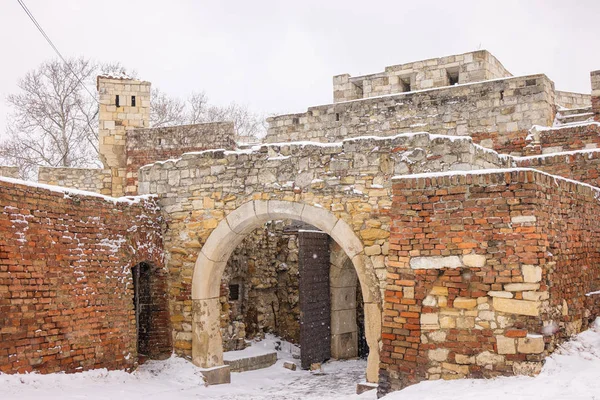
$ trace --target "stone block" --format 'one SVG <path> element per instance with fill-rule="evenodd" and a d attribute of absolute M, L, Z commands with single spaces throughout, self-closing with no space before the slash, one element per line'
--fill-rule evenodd
<path fill-rule="evenodd" d="M 541 281 L 542 275 L 542 267 L 533 265 L 522 265 L 522 271 L 524 279 L 524 282 L 531 283 L 536 283 Z"/>
<path fill-rule="evenodd" d="M 454 299 L 453 303 L 453 307 L 456 308 L 469 309 L 473 309 L 477 307 L 477 300 L 474 298 L 470 298 L 458 297 Z"/>
<path fill-rule="evenodd" d="M 469 254 L 470 255 L 465 255 L 462 257 L 462 261 L 464 265 L 468 267 L 481 268 L 485 265 L 486 261 L 486 259 L 485 255 Z"/>
<path fill-rule="evenodd" d="M 433 361 L 440 362 L 446 361 L 448 357 L 449 351 L 449 349 L 439 348 L 437 349 L 433 349 L 428 351 L 428 358 Z"/>
<path fill-rule="evenodd" d="M 539 354 L 543 352 L 545 348 L 544 338 L 540 335 L 532 336 L 534 335 L 529 335 L 524 338 L 518 338 L 517 340 L 518 342 L 517 349 L 519 353 L 528 354 Z"/>
<path fill-rule="evenodd" d="M 458 256 L 431 256 L 429 257 L 414 257 L 410 259 L 410 267 L 413 269 L 431 269 L 454 268 L 459 268 L 463 266 L 462 262 Z"/>
<path fill-rule="evenodd" d="M 204 382 L 206 386 L 222 384 L 226 384 L 231 382 L 231 373 L 229 365 L 223 365 L 215 367 L 212 368 L 202 369 L 201 372 Z"/>
<path fill-rule="evenodd" d="M 531 301 L 510 299 L 494 297 L 493 300 L 493 307 L 495 311 L 498 311 L 513 314 L 525 315 L 534 316 L 539 316 L 540 302 L 535 302 Z"/>
<path fill-rule="evenodd" d="M 515 339 L 513 338 L 502 336 L 498 335 L 500 336 L 496 336 L 498 354 L 516 354 Z"/>

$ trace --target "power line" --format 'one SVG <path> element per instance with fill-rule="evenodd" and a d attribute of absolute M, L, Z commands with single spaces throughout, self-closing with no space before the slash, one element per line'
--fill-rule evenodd
<path fill-rule="evenodd" d="M 24 3 L 23 0 L 16 0 L 34 24 L 42 35 L 53 49 L 60 58 L 65 64 L 81 86 L 92 98 L 95 102 L 99 104 L 96 98 L 83 83 L 81 79 L 78 76 L 73 70 L 71 66 L 65 59 L 57 48 L 48 36 Z"/>

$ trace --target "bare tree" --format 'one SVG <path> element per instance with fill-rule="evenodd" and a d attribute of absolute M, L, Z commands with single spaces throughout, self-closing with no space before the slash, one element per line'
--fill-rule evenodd
<path fill-rule="evenodd" d="M 124 67 L 117 63 L 101 65 L 82 58 L 66 60 L 68 62 L 54 61 L 45 62 L 36 69 L 27 73 L 18 83 L 19 93 L 8 96 L 7 100 L 12 109 L 7 128 L 7 139 L 0 143 L 0 159 L 4 163 L 20 167 L 20 173 L 23 178 L 32 178 L 38 166 L 76 167 L 99 166 L 97 151 L 97 123 L 98 105 L 94 89 L 95 77 L 98 73 L 125 73 Z"/>
<path fill-rule="evenodd" d="M 196 92 L 189 96 L 185 102 L 174 97 L 170 97 L 155 88 L 152 93 L 151 105 L 152 103 L 150 123 L 154 127 L 161 127 L 185 124 L 192 124 L 229 121 L 234 123 L 237 137 L 260 138 L 266 131 L 265 118 L 261 115 L 253 112 L 246 106 L 233 102 L 226 106 L 211 105 L 207 96 L 204 92 Z"/>

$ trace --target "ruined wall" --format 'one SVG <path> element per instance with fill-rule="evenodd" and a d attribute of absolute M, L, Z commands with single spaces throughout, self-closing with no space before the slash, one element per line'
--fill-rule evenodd
<path fill-rule="evenodd" d="M 596 150 L 589 150 L 576 151 L 559 154 L 551 154 L 518 158 L 515 158 L 516 165 L 520 167 L 532 168 L 549 173 L 589 184 L 600 188 L 600 149 Z"/>
<path fill-rule="evenodd" d="M 162 269 L 163 263 L 160 215 L 153 200 L 118 200 L 95 195 L 76 194 L 50 187 L 44 188 L 0 180 L 0 371 L 6 373 L 19 373 L 35 371 L 46 373 L 62 371 L 74 372 L 96 368 L 129 369 L 137 364 L 136 335 L 131 269 L 137 262 L 148 261 Z M 170 344 L 170 335 L 166 334 L 160 342 Z"/>
<path fill-rule="evenodd" d="M 589 94 L 585 94 L 573 92 L 559 91 L 558 90 L 555 92 L 556 98 L 555 97 L 556 105 L 562 107 L 570 109 L 577 108 L 583 108 L 591 106 L 591 97 Z"/>
<path fill-rule="evenodd" d="M 229 122 L 184 125 L 172 127 L 128 130 L 126 137 L 126 193 L 130 195 L 137 195 L 138 169 L 142 166 L 158 161 L 175 158 L 186 152 L 191 152 L 209 149 L 225 149 L 230 150 L 235 147 L 234 137 L 235 133 L 234 124 Z"/>
<path fill-rule="evenodd" d="M 404 132 L 424 131 L 440 134 L 472 136 L 475 142 L 503 153 L 520 155 L 530 128 L 534 125 L 550 126 L 554 119 L 554 84 L 544 75 L 510 78 L 488 82 L 386 96 L 377 98 L 312 107 L 305 113 L 278 116 L 268 119 L 269 127 L 265 142 L 276 143 L 303 140 L 330 142 L 363 135 L 387 136 Z"/>
<path fill-rule="evenodd" d="M 0 177 L 17 178 L 19 178 L 19 169 L 18 167 L 6 166 L 0 166 Z"/>
<path fill-rule="evenodd" d="M 451 79 L 460 84 L 476 82 L 499 78 L 512 76 L 495 57 L 485 50 L 431 59 L 386 67 L 384 72 L 362 76 L 352 77 L 347 74 L 338 75 L 333 78 L 334 103 L 397 93 L 447 86 L 451 85 Z"/>
<path fill-rule="evenodd" d="M 389 209 L 391 205 L 391 176 L 401 174 L 431 171 L 482 168 L 500 168 L 511 165 L 509 160 L 472 144 L 471 139 L 462 137 L 445 137 L 426 134 L 407 134 L 384 138 L 357 138 L 334 144 L 299 144 L 263 145 L 251 151 L 208 151 L 183 155 L 180 159 L 153 164 L 140 169 L 140 193 L 157 193 L 162 208 L 168 219 L 168 229 L 165 235 L 165 249 L 168 255 L 170 276 L 171 310 L 174 332 L 180 339 L 175 342 L 175 352 L 186 356 L 191 354 L 192 304 L 191 290 L 194 267 L 202 248 L 209 236 L 228 213 L 253 199 L 277 199 L 319 206 L 347 221 L 371 252 L 368 256 L 375 266 L 380 282 L 385 283 L 384 249 L 389 235 Z M 366 307 L 373 307 L 372 300 L 365 300 Z M 366 325 L 374 323 L 370 319 Z"/>
<path fill-rule="evenodd" d="M 589 149 L 594 149 L 600 147 L 600 124 L 593 122 L 574 126 L 560 127 L 553 128 L 536 126 L 531 129 L 527 141 L 527 145 L 524 149 L 523 154 L 525 156 L 543 154 L 548 154 L 560 152 Z"/>
<path fill-rule="evenodd" d="M 293 343 L 299 343 L 299 320 L 300 316 L 298 282 L 298 238 L 296 233 L 288 232 L 292 221 L 271 221 L 261 228 L 255 230 L 236 248 L 228 261 L 221 283 L 221 302 L 222 312 L 221 319 L 224 351 L 241 349 L 245 347 L 244 339 L 261 338 L 267 331 Z M 229 288 L 230 283 L 239 285 L 239 300 L 232 301 Z"/>
<path fill-rule="evenodd" d="M 67 168 L 39 167 L 38 172 L 38 183 L 53 185 L 88 191 L 110 196 L 112 193 L 112 173 L 110 169 Z"/>
<path fill-rule="evenodd" d="M 596 190 L 531 170 L 511 170 L 504 173 L 480 171 L 461 175 L 433 174 L 428 176 L 400 177 L 394 181 L 394 196 L 387 288 L 385 298 L 379 390 L 384 393 L 427 379 L 447 379 L 533 373 L 540 370 L 542 360 L 567 333 L 586 327 L 592 313 L 598 313 L 597 299 L 590 300 L 585 294 L 599 289 L 598 268 L 600 223 L 592 219 L 600 210 Z M 564 298 L 571 307 L 568 315 L 561 318 L 556 332 L 552 328 Z"/>

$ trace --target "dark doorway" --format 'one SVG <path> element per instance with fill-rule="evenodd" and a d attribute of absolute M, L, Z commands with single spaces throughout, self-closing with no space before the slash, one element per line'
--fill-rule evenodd
<path fill-rule="evenodd" d="M 152 312 L 151 275 L 151 265 L 147 263 L 143 262 L 134 266 L 132 270 L 134 289 L 134 306 L 136 323 L 137 339 L 137 353 L 140 358 L 147 357 L 150 353 L 150 338 L 152 319 Z"/>
<path fill-rule="evenodd" d="M 329 280 L 330 257 L 329 250 L 329 237 L 325 232 L 299 230 L 298 234 L 299 244 L 299 251 L 298 255 L 299 269 L 300 332 L 301 367 L 306 370 L 314 363 L 321 363 L 331 358 L 331 306 Z"/>

